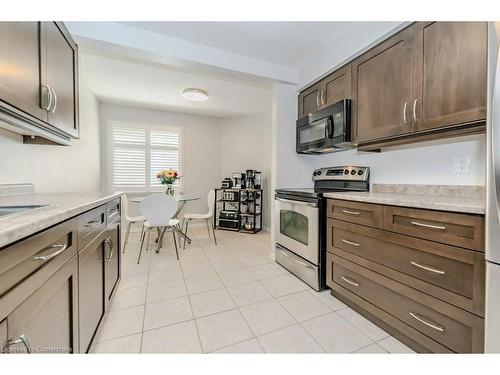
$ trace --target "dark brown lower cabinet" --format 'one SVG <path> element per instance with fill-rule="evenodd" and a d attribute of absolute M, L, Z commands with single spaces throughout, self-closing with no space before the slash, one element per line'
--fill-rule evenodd
<path fill-rule="evenodd" d="M 78 352 L 78 292 L 77 259 L 75 256 L 44 283 L 9 315 L 4 323 L 9 337 L 4 341 L 4 352 L 15 353 L 71 353 Z M 5 332 L 0 335 L 5 336 Z"/>
<path fill-rule="evenodd" d="M 104 260 L 107 243 L 105 234 L 102 233 L 83 249 L 79 254 L 79 275 L 80 289 L 79 294 L 80 316 L 80 351 L 84 353 L 88 352 L 91 343 L 98 326 L 104 314 Z"/>
<path fill-rule="evenodd" d="M 484 216 L 463 214 L 371 204 L 370 211 L 378 213 L 380 228 L 372 221 L 359 222 L 356 215 L 338 215 L 342 209 L 352 212 L 366 210 L 365 203 L 349 202 L 330 199 L 328 203 L 327 222 L 327 284 L 332 290 L 332 294 L 418 352 L 436 352 L 479 353 L 484 351 L 484 305 L 485 285 L 484 234 Z M 395 226 L 395 222 L 407 223 L 401 219 L 394 220 L 394 216 L 411 218 L 407 231 Z M 472 236 L 474 241 L 463 241 Z M 345 203 L 351 203 L 358 206 L 349 206 Z"/>

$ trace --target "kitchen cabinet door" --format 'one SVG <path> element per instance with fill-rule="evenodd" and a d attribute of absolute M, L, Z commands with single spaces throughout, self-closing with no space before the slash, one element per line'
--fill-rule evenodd
<path fill-rule="evenodd" d="M 11 353 L 25 353 L 29 351 L 33 353 L 73 353 L 78 352 L 78 290 L 77 267 L 77 258 L 74 257 L 45 282 L 7 317 L 8 338 L 7 343 L 7 351 Z"/>
<path fill-rule="evenodd" d="M 335 71 L 321 81 L 323 85 L 323 91 L 319 98 L 323 99 L 323 106 L 327 106 L 335 103 L 344 99 L 351 99 L 351 64 L 349 64 Z"/>
<path fill-rule="evenodd" d="M 7 351 L 8 350 L 7 343 L 8 339 L 7 328 L 7 320 L 5 319 L 1 322 L 0 323 L 0 353 L 3 353 Z"/>
<path fill-rule="evenodd" d="M 412 27 L 403 30 L 367 52 L 352 62 L 352 122 L 353 126 L 352 133 L 354 142 L 370 141 L 410 133 L 412 130 L 411 121 L 409 116 L 412 97 Z"/>
<path fill-rule="evenodd" d="M 0 22 L 0 103 L 4 102 L 18 109 L 43 121 L 47 121 L 47 111 L 42 108 L 42 95 L 47 98 L 47 91 L 42 88 L 40 79 L 41 75 L 40 61 L 41 51 L 40 37 L 41 35 L 41 26 L 40 22 Z"/>
<path fill-rule="evenodd" d="M 320 97 L 323 86 L 321 82 L 308 88 L 299 94 L 298 113 L 298 118 L 301 118 L 315 111 L 321 107 Z"/>
<path fill-rule="evenodd" d="M 46 29 L 45 42 L 46 46 L 44 59 L 45 63 L 45 80 L 52 90 L 54 103 L 49 112 L 48 122 L 69 135 L 77 138 L 79 133 L 78 104 L 78 97 L 77 46 L 72 40 L 70 35 L 62 23 L 58 22 L 48 22 L 44 24 Z"/>
<path fill-rule="evenodd" d="M 414 82 L 416 103 L 411 103 L 416 112 L 411 114 L 416 124 L 415 130 L 420 131 L 460 124 L 480 121 L 486 119 L 487 45 L 487 22 L 419 22 L 414 25 Z"/>
<path fill-rule="evenodd" d="M 106 305 L 110 300 L 116 286 L 120 275 L 120 258 L 121 254 L 120 249 L 120 231 L 121 229 L 120 220 L 118 219 L 109 226 L 106 231 L 105 250 L 105 291 Z"/>
<path fill-rule="evenodd" d="M 105 237 L 102 233 L 79 253 L 79 282 L 80 286 L 79 295 L 80 317 L 80 327 L 79 331 L 80 339 L 80 351 L 84 353 L 88 352 L 91 343 L 98 326 L 104 313 L 104 264 L 103 260 L 105 244 Z"/>

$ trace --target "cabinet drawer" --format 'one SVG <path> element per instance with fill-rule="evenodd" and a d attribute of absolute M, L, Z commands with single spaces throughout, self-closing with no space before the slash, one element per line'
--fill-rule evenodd
<path fill-rule="evenodd" d="M 417 237 L 452 245 L 471 249 L 484 252 L 484 217 L 477 215 L 470 215 L 455 213 L 389 206 L 384 206 L 383 210 L 384 218 L 384 229 Z"/>
<path fill-rule="evenodd" d="M 120 198 L 118 198 L 106 204 L 106 209 L 107 223 L 108 225 L 112 223 L 119 218 L 120 218 L 121 208 L 121 203 Z"/>
<path fill-rule="evenodd" d="M 330 270 L 327 279 L 330 284 L 335 283 L 368 301 L 423 334 L 452 350 L 460 353 L 483 352 L 484 320 L 476 316 L 424 294 L 395 281 L 332 254 L 327 254 L 327 262 Z"/>
<path fill-rule="evenodd" d="M 72 219 L 40 233 L 18 243 L 0 250 L 0 296 L 37 271 L 42 270 L 42 274 L 47 274 L 56 270 L 67 262 L 72 256 L 76 254 L 77 240 L 76 231 L 76 220 Z"/>
<path fill-rule="evenodd" d="M 378 228 L 382 228 L 382 206 L 374 204 L 347 201 L 332 199 L 327 199 L 327 217 L 354 223 Z"/>
<path fill-rule="evenodd" d="M 101 233 L 106 227 L 106 205 L 102 205 L 83 214 L 78 217 L 78 232 L 79 236 L 78 243 L 78 250 L 82 249 Z"/>
<path fill-rule="evenodd" d="M 423 292 L 481 316 L 484 316 L 484 254 L 460 248 L 414 238 L 394 233 L 328 219 L 327 246 L 328 251 L 397 280 Z"/>

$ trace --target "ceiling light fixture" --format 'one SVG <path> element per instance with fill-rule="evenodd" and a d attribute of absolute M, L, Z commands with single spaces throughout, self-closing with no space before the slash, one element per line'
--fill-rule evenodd
<path fill-rule="evenodd" d="M 183 90 L 182 95 L 183 98 L 189 101 L 196 102 L 203 102 L 207 100 L 208 100 L 208 93 L 205 91 L 201 89 L 195 88 L 187 88 Z"/>

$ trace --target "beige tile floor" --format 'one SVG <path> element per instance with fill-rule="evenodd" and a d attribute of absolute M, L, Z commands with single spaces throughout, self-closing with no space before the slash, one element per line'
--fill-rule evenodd
<path fill-rule="evenodd" d="M 94 353 L 388 353 L 412 353 L 410 349 L 332 296 L 328 291 L 316 292 L 276 263 L 270 258 L 271 246 L 270 234 L 263 232 L 255 235 L 241 234 L 225 231 L 217 231 L 219 245 L 215 246 L 203 226 L 193 226 L 190 233 L 194 241 L 180 252 L 180 262 L 175 257 L 171 235 L 166 237 L 160 253 L 153 251 L 144 252 L 140 265 L 136 264 L 139 245 L 139 233 L 132 233 L 122 263 L 122 279 L 92 349 Z"/>

